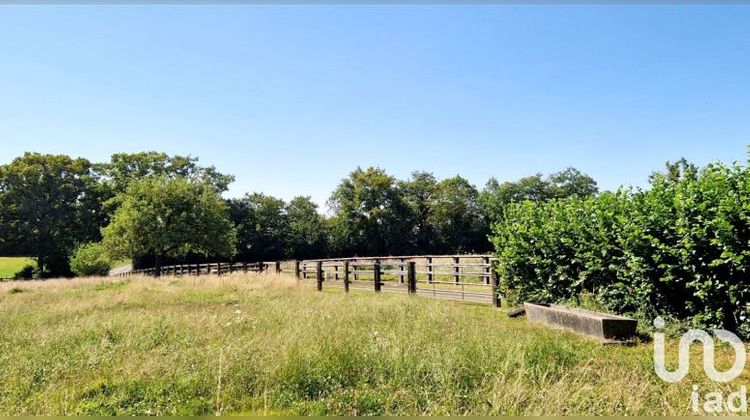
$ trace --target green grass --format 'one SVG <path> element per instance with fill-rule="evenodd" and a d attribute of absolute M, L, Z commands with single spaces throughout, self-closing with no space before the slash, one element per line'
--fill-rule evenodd
<path fill-rule="evenodd" d="M 33 259 L 25 257 L 0 257 L 0 278 L 11 278 L 27 264 L 31 264 L 35 266 L 35 263 Z"/>
<path fill-rule="evenodd" d="M 111 267 L 111 268 L 115 268 L 126 265 L 130 265 L 132 263 L 131 259 L 127 258 L 125 259 L 119 259 L 112 262 Z"/>
<path fill-rule="evenodd" d="M 725 389 L 725 385 L 706 384 L 697 356 L 689 380 L 670 385 L 658 379 L 653 372 L 650 344 L 638 344 L 631 347 L 603 346 L 592 340 L 508 317 L 492 308 L 387 293 L 353 292 L 346 296 L 340 289 L 317 292 L 285 275 L 266 274 L 191 278 L 82 279 L 0 284 L 0 414 L 359 414 L 689 414 L 690 385 L 697 382 L 704 389 Z"/>

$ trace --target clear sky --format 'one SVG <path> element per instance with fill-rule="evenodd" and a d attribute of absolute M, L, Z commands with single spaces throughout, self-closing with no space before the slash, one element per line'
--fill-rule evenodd
<path fill-rule="evenodd" d="M 744 160 L 750 139 L 750 6 L 607 6 L 377 7 L 290 6 L 180 7 L 174 6 L 68 7 L 0 7 L 0 164 L 28 151 L 69 154 L 103 162 L 113 152 L 151 150 L 193 155 L 237 177 L 228 195 L 232 197 L 256 190 L 288 199 L 296 195 L 310 195 L 322 205 L 335 185 L 355 167 L 376 165 L 403 179 L 413 170 L 429 170 L 440 178 L 461 173 L 480 188 L 491 175 L 503 180 L 574 166 L 594 176 L 605 190 L 624 185 L 645 185 L 648 173 L 682 156 L 696 162 Z"/>

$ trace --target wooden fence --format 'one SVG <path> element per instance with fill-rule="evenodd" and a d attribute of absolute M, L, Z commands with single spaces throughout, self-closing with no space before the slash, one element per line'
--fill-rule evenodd
<path fill-rule="evenodd" d="M 213 274 L 218 275 L 227 274 L 237 272 L 259 272 L 268 271 L 272 266 L 274 271 L 281 272 L 280 266 L 281 262 L 257 262 L 255 263 L 215 263 L 193 264 L 170 265 L 161 267 L 160 271 L 160 275 L 171 276 L 196 275 L 209 275 Z M 155 275 L 155 268 L 143 269 L 135 270 L 113 275 L 115 277 L 119 277 L 135 275 Z"/>
<path fill-rule="evenodd" d="M 318 291 L 331 287 L 342 289 L 346 292 L 358 290 L 412 294 L 427 297 L 462 301 L 500 306 L 500 298 L 498 294 L 499 280 L 492 267 L 493 259 L 488 255 L 425 255 L 419 256 L 359 257 L 348 258 L 242 263 L 185 264 L 161 267 L 161 274 L 169 276 L 225 274 L 237 272 L 262 272 L 293 273 L 300 283 L 314 284 Z M 114 276 L 154 275 L 154 268 L 121 273 Z"/>

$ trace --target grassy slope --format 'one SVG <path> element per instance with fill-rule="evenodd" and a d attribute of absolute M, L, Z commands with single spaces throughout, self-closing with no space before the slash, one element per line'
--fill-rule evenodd
<path fill-rule="evenodd" d="M 703 379 L 699 358 L 693 358 L 695 377 L 675 386 L 661 382 L 653 373 L 650 344 L 629 347 L 604 347 L 591 340 L 504 316 L 502 312 L 488 308 L 384 293 L 354 292 L 347 296 L 339 290 L 317 293 L 287 277 L 266 274 L 212 278 L 48 281 L 0 284 L 0 414 L 148 414 L 276 413 L 293 414 L 678 414 L 687 412 L 691 382 Z"/>
<path fill-rule="evenodd" d="M 25 265 L 30 264 L 35 265 L 34 260 L 30 258 L 22 257 L 0 257 L 0 278 L 12 278 L 14 274 L 21 270 Z"/>

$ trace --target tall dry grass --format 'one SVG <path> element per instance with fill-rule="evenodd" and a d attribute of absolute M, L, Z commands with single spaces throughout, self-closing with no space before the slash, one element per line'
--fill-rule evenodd
<path fill-rule="evenodd" d="M 707 383 L 697 367 L 690 379 L 675 385 L 663 383 L 653 373 L 650 344 L 606 348 L 591 340 L 505 316 L 502 312 L 491 308 L 384 293 L 356 292 L 344 295 L 340 288 L 319 293 L 286 275 L 253 274 L 216 277 L 83 279 L 0 283 L 0 413 L 9 414 L 416 414 L 689 414 L 690 383 L 699 383 L 703 389 L 722 387 Z"/>

